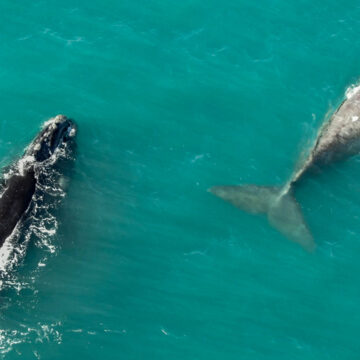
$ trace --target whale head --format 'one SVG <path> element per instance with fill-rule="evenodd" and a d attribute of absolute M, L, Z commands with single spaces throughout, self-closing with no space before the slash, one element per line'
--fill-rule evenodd
<path fill-rule="evenodd" d="M 51 157 L 51 156 L 58 148 L 62 147 L 65 143 L 70 141 L 74 137 L 76 133 L 76 127 L 74 122 L 70 119 L 63 115 L 58 115 L 45 122 L 41 131 L 31 144 L 28 149 L 27 154 L 35 157 L 36 161 L 42 162 Z"/>

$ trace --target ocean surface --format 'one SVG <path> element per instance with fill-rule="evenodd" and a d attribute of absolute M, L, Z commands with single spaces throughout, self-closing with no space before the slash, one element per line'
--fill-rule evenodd
<path fill-rule="evenodd" d="M 356 85 L 360 78 L 360 5 L 357 1 L 211 0 L 25 1 L 3 0 L 0 5 L 0 166 L 7 166 L 19 157 L 47 119 L 61 113 L 74 119 L 78 126 L 76 159 L 65 179 L 66 195 L 53 211 L 51 219 L 34 233 L 10 270 L 2 271 L 0 291 L 0 356 L 4 359 L 184 359 L 305 360 L 360 359 L 360 157 L 355 157 L 307 178 L 295 193 L 318 246 L 311 255 L 269 226 L 265 218 L 244 213 L 206 191 L 212 185 L 237 184 L 281 185 L 289 179 L 302 153 L 310 148 L 324 119 L 341 103 L 347 88 Z"/>

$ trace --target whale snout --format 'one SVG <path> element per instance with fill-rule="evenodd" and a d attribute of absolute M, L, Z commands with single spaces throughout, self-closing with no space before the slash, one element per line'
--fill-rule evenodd
<path fill-rule="evenodd" d="M 63 142 L 67 142 L 69 140 L 75 135 L 76 131 L 75 124 L 73 120 L 68 118 L 63 115 L 57 115 L 54 119 L 48 126 L 43 140 L 45 143 L 48 142 L 49 149 L 52 154 Z"/>
<path fill-rule="evenodd" d="M 75 124 L 73 120 L 69 118 L 64 115 L 58 115 L 44 123 L 42 130 L 30 147 L 30 154 L 34 156 L 37 161 L 43 161 L 49 158 L 55 151 L 58 148 L 70 140 L 75 136 L 77 129 Z"/>
<path fill-rule="evenodd" d="M 55 130 L 53 134 L 54 142 L 55 146 L 59 145 L 61 141 L 67 141 L 71 138 L 76 134 L 76 127 L 74 121 L 70 119 L 63 115 L 58 115 L 55 119 Z"/>

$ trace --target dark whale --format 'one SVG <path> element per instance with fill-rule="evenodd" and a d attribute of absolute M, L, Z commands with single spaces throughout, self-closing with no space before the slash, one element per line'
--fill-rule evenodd
<path fill-rule="evenodd" d="M 312 235 L 303 217 L 301 209 L 294 196 L 296 186 L 304 176 L 312 169 L 324 166 L 339 160 L 345 159 L 360 152 L 360 87 L 347 89 L 345 99 L 329 120 L 325 122 L 319 132 L 314 145 L 305 161 L 293 174 L 288 182 L 283 187 L 271 186 L 245 185 L 235 186 L 214 186 L 209 190 L 214 194 L 241 209 L 254 214 L 266 214 L 270 223 L 288 238 L 302 245 L 307 250 L 312 252 L 315 248 L 315 243 Z"/>
<path fill-rule="evenodd" d="M 27 148 L 22 158 L 17 161 L 6 175 L 0 200 L 0 247 L 4 244 L 5 240 L 11 235 L 15 228 L 26 212 L 30 205 L 36 189 L 37 183 L 41 174 L 42 168 L 46 162 L 51 162 L 52 157 L 74 137 L 76 131 L 74 122 L 62 115 L 58 115 L 45 123 L 42 130 L 30 144 Z"/>

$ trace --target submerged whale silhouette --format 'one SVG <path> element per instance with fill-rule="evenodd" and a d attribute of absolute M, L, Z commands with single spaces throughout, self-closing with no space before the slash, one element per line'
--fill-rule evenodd
<path fill-rule="evenodd" d="M 10 236 L 21 219 L 29 207 L 36 189 L 36 185 L 38 181 L 45 163 L 52 158 L 53 154 L 74 136 L 76 130 L 73 122 L 62 115 L 58 115 L 45 123 L 42 130 L 27 148 L 23 156 L 10 170 L 6 175 L 4 179 L 3 189 L 0 195 L 0 247 L 4 244 L 5 240 Z"/>
<path fill-rule="evenodd" d="M 360 149 L 360 86 L 355 88 L 349 88 L 346 93 L 346 98 L 327 122 L 322 127 L 319 132 L 314 145 L 307 158 L 300 168 L 294 172 L 290 179 L 283 187 L 271 186 L 244 185 L 234 186 L 215 186 L 208 190 L 215 195 L 250 213 L 257 214 L 266 214 L 270 224 L 291 240 L 300 244 L 308 251 L 313 251 L 316 246 L 312 235 L 303 217 L 301 209 L 294 196 L 294 188 L 307 172 L 316 166 L 323 166 L 359 153 Z"/>

